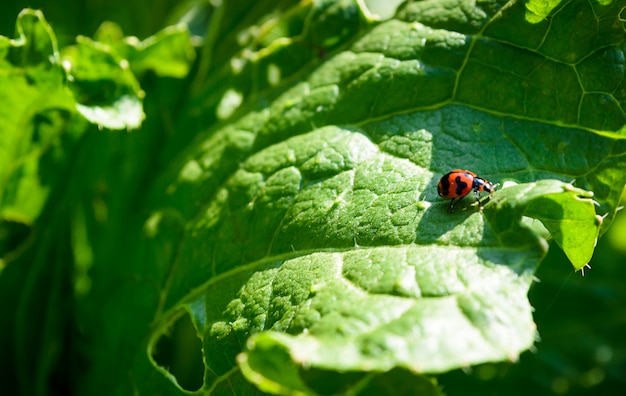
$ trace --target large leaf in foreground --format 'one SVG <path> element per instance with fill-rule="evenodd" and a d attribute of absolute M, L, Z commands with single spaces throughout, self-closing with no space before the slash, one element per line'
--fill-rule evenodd
<path fill-rule="evenodd" d="M 398 366 L 427 375 L 486 361 L 513 359 L 532 344 L 536 333 L 526 295 L 534 271 L 545 252 L 545 242 L 526 226 L 525 216 L 538 218 L 557 238 L 566 251 L 584 246 L 585 254 L 573 253 L 576 269 L 587 263 L 600 225 L 588 192 L 570 186 L 567 181 L 594 191 L 601 214 L 614 212 L 621 189 L 625 156 L 622 137 L 595 133 L 593 129 L 618 130 L 623 124 L 623 111 L 616 107 L 599 120 L 587 115 L 595 111 L 582 85 L 565 70 L 585 75 L 578 61 L 558 52 L 555 44 L 542 47 L 507 39 L 506 25 L 522 24 L 522 4 L 475 8 L 470 21 L 447 20 L 454 30 L 446 30 L 445 19 L 429 20 L 418 2 L 403 9 L 398 18 L 379 25 L 344 50 L 327 59 L 305 80 L 278 97 L 268 109 L 246 114 L 229 125 L 208 131 L 203 142 L 183 157 L 159 182 L 151 198 L 152 205 L 178 208 L 188 227 L 166 281 L 157 334 L 164 331 L 185 304 L 203 342 L 208 373 L 204 386 L 222 388 L 236 371 L 235 356 L 249 346 L 240 359 L 244 375 L 267 391 L 311 391 L 319 384 L 307 378 L 306 369 L 357 372 L 384 371 Z M 463 204 L 450 216 L 436 194 L 436 181 L 446 170 L 466 166 L 492 181 L 532 182 L 496 192 L 482 214 Z M 582 42 L 579 52 L 616 51 L 624 36 L 608 35 L 601 46 Z M 551 37 L 544 24 L 524 26 L 531 38 L 540 31 Z M 581 218 L 581 228 L 569 230 L 570 213 Z M 568 243 L 580 229 L 589 236 L 582 243 Z M 571 88 L 550 86 L 558 73 Z M 590 65 L 593 75 L 608 66 L 601 61 Z M 569 103 L 563 95 L 568 90 L 581 92 Z M 568 5 L 556 14 L 564 19 L 572 13 Z M 599 13 L 616 17 L 616 8 L 606 7 Z M 553 101 L 560 105 L 547 113 Z M 502 86 L 503 75 L 511 80 Z M 550 210 L 541 210 L 548 201 Z"/>
<path fill-rule="evenodd" d="M 300 4 L 269 19 L 251 43 L 207 74 L 198 96 L 190 99 L 189 118 L 180 120 L 174 146 L 187 148 L 158 178 L 146 196 L 146 206 L 152 211 L 134 253 L 106 269 L 132 279 L 120 285 L 118 276 L 106 277 L 91 302 L 124 307 L 117 320 L 143 322 L 146 329 L 99 345 L 102 356 L 95 372 L 118 363 L 105 351 L 121 338 L 131 350 L 132 380 L 119 385 L 120 389 L 140 384 L 144 392 L 183 393 L 169 372 L 151 359 L 170 326 L 187 312 L 202 343 L 205 367 L 202 393 L 253 392 L 242 376 L 271 392 L 318 390 L 325 381 L 320 372 L 336 374 L 330 391 L 367 389 L 367 379 L 392 368 L 429 375 L 486 361 L 513 360 L 533 343 L 535 332 L 526 292 L 546 245 L 527 217 L 538 218 L 572 256 L 577 269 L 586 263 L 600 226 L 589 195 L 599 203 L 596 213 L 612 218 L 625 180 L 626 146 L 620 132 L 624 124 L 622 79 L 614 65 L 625 39 L 619 16 L 623 1 L 605 5 L 580 1 L 567 2 L 544 23 L 527 23 L 523 2 L 457 2 L 467 12 L 450 14 L 449 2 L 408 3 L 393 20 L 374 24 L 360 3 L 345 2 L 333 9 L 326 3 Z M 458 167 L 467 167 L 495 183 L 511 180 L 519 184 L 497 191 L 481 213 L 467 199 L 450 215 L 435 189 L 440 175 Z M 565 47 L 558 44 L 576 16 L 579 24 L 598 27 Z M 293 54 L 324 35 L 318 55 L 292 68 Z M 344 23 L 327 28 L 323 21 L 343 19 Z M 583 242 L 571 236 L 582 229 Z M 303 28 L 299 36 L 287 28 Z M 172 156 L 168 145 L 163 157 Z"/>
<path fill-rule="evenodd" d="M 189 263 L 198 245 L 211 254 L 206 267 L 196 264 L 196 273 L 216 271 L 223 274 L 208 282 L 186 299 L 190 315 L 204 336 L 207 365 L 217 374 L 229 372 L 240 347 L 251 334 L 269 330 L 248 341 L 250 351 L 242 361 L 251 380 L 261 374 L 260 386 L 267 388 L 267 368 L 284 377 L 268 379 L 273 383 L 286 383 L 293 363 L 309 368 L 344 371 L 385 371 L 399 366 L 420 373 L 435 373 L 492 360 L 515 359 L 518 354 L 532 345 L 535 335 L 530 306 L 525 296 L 535 268 L 545 251 L 542 242 L 522 225 L 522 214 L 546 220 L 531 210 L 539 199 L 562 203 L 562 208 L 584 204 L 576 212 L 587 213 L 588 223 L 581 228 L 598 231 L 592 202 L 575 199 L 589 194 L 556 180 L 499 190 L 483 213 L 470 211 L 450 217 L 442 204 L 425 209 L 413 187 L 432 177 L 408 161 L 399 161 L 378 150 L 360 134 L 327 128 L 274 145 L 252 157 L 227 183 L 214 205 L 227 211 L 210 207 L 201 213 L 179 251 L 178 265 Z M 220 292 L 220 300 L 251 272 L 256 272 L 227 306 L 217 304 L 212 294 Z M 176 295 L 193 286 L 172 274 L 170 295 Z M 222 270 L 219 264 L 230 261 L 247 264 Z M 180 314 L 176 308 L 162 319 L 167 323 Z M 304 174 L 317 183 L 307 183 L 302 180 Z M 431 223 L 443 225 L 450 228 L 431 228 Z M 322 161 L 334 155 L 336 162 Z M 524 187 L 524 195 L 512 191 Z M 220 309 L 225 309 L 225 319 L 221 319 Z"/>

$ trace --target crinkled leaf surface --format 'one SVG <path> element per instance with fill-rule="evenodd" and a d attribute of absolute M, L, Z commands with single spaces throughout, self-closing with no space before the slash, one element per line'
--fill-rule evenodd
<path fill-rule="evenodd" d="M 397 367 L 428 375 L 487 361 L 512 360 L 534 343 L 535 328 L 526 294 L 536 267 L 545 253 L 545 242 L 528 224 L 529 217 L 541 221 L 579 269 L 589 261 L 601 223 L 595 213 L 612 217 L 624 184 L 625 148 L 621 130 L 624 124 L 622 81 L 624 30 L 618 16 L 623 3 L 565 2 L 544 22 L 528 21 L 524 3 L 495 2 L 422 2 L 407 4 L 393 19 L 379 23 L 362 19 L 362 34 L 330 54 L 321 54 L 317 66 L 303 65 L 297 81 L 281 75 L 281 57 L 315 34 L 315 11 L 304 35 L 297 40 L 277 40 L 257 51 L 241 55 L 244 68 L 223 70 L 208 84 L 219 97 L 204 96 L 202 121 L 225 120 L 200 135 L 195 145 L 161 176 L 148 198 L 158 221 L 174 214 L 186 224 L 175 256 L 168 256 L 151 348 L 181 312 L 188 312 L 203 343 L 206 371 L 203 390 L 225 389 L 241 369 L 246 378 L 267 392 L 314 392 L 320 378 L 306 376 L 307 370 L 350 372 L 382 372 Z M 469 168 L 493 182 L 512 180 L 521 184 L 499 190 L 481 213 L 467 200 L 452 214 L 446 213 L 447 203 L 436 196 L 437 178 L 453 168 Z M 156 237 L 168 227 L 153 221 L 149 233 Z M 338 388 L 355 386 L 351 378 L 337 379 Z M 258 98 L 274 98 L 268 106 L 258 105 Z M 247 75 L 258 85 L 243 89 Z M 343 10 L 358 6 L 345 1 Z M 578 26 L 594 26 L 582 32 Z"/>
<path fill-rule="evenodd" d="M 547 200 L 567 199 L 585 203 L 593 223 L 587 228 L 595 229 L 592 202 L 572 200 L 571 195 L 585 194 L 583 190 L 574 191 L 562 182 L 546 180 L 503 191 L 495 200 L 497 205 L 507 207 L 502 211 L 490 207 L 485 214 L 491 229 L 499 231 L 500 243 L 493 246 L 481 244 L 477 247 L 393 247 L 359 248 L 343 253 L 313 254 L 285 261 L 280 268 L 250 280 L 226 310 L 226 320 L 212 325 L 209 333 L 218 341 L 230 336 L 244 337 L 237 332 L 261 332 L 247 341 L 248 352 L 240 358 L 246 373 L 253 371 L 279 383 L 271 374 L 282 374 L 295 362 L 304 366 L 343 370 L 387 370 L 399 365 L 417 372 L 435 373 L 486 360 L 512 359 L 534 341 L 534 326 L 526 299 L 529 279 L 518 272 L 526 270 L 531 273 L 536 256 L 500 252 L 508 246 L 520 246 L 520 237 L 525 231 L 513 225 L 519 220 L 516 209 L 547 221 L 532 211 L 534 206 L 543 206 Z M 507 205 L 507 196 L 518 196 L 525 194 L 512 205 Z M 255 312 L 260 306 L 261 318 Z M 266 384 L 263 377 L 258 384 Z M 252 380 L 258 377 L 247 374 Z"/>
<path fill-rule="evenodd" d="M 95 173 L 105 192 L 86 196 L 85 213 L 93 213 L 91 278 L 93 285 L 86 297 L 76 302 L 76 319 L 81 333 L 89 337 L 90 361 L 76 387 L 86 394 L 244 394 L 271 393 L 376 394 L 439 394 L 435 375 L 482 362 L 512 360 L 534 343 L 536 331 L 526 294 L 547 245 L 532 223 L 541 221 L 579 269 L 589 259 L 600 225 L 596 213 L 610 224 L 626 179 L 624 127 L 624 29 L 620 16 L 626 2 L 565 1 L 550 9 L 519 1 L 426 1 L 404 4 L 391 20 L 373 21 L 361 1 L 279 2 L 223 2 L 207 11 L 209 29 L 185 107 L 155 147 L 161 149 L 157 158 L 147 158 L 141 144 L 122 153 L 155 167 L 138 178 L 131 163 L 110 158 L 110 175 Z M 104 46 L 84 39 L 78 46 L 92 62 L 80 79 L 87 104 L 128 94 L 136 104 L 138 86 L 120 61 L 124 46 Z M 480 212 L 467 197 L 451 215 L 435 191 L 439 177 L 454 168 L 467 168 L 502 186 Z M 188 317 L 196 354 L 202 354 L 200 380 L 190 387 L 171 363 L 158 357 L 167 333 Z M 88 94 L 101 64 L 104 77 L 116 76 L 126 83 L 94 98 Z M 48 241 L 38 253 L 40 266 L 54 244 Z M 28 382 L 28 365 L 18 362 L 23 382 Z M 137 111 L 114 110 L 137 121 Z M 100 153 L 100 140 L 92 140 L 93 153 Z M 160 127 L 162 106 L 151 125 Z"/>

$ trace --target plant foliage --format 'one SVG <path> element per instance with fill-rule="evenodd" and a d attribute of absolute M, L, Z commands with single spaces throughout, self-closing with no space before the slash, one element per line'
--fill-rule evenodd
<path fill-rule="evenodd" d="M 0 316 L 8 323 L 0 330 L 3 382 L 17 393 L 45 395 L 63 392 L 52 386 L 58 381 L 80 394 L 281 394 L 443 394 L 437 378 L 455 370 L 489 363 L 514 362 L 539 339 L 528 293 L 551 239 L 578 272 L 590 262 L 599 236 L 612 224 L 626 183 L 626 104 L 624 0 L 512 1 L 422 1 L 401 3 L 390 18 L 381 17 L 363 0 L 188 3 L 174 13 L 177 22 L 144 40 L 125 36 L 118 24 L 104 23 L 92 38 L 78 35 L 72 44 L 59 46 L 55 32 L 41 11 L 25 9 L 17 16 L 14 38 L 0 37 Z M 456 168 L 469 169 L 500 186 L 479 208 L 466 197 L 451 214 L 435 190 L 440 176 Z"/>

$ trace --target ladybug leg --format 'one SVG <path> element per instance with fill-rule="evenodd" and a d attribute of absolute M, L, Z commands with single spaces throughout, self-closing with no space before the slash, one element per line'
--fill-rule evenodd
<path fill-rule="evenodd" d="M 450 202 L 450 204 L 447 210 L 450 213 L 452 213 L 454 209 L 455 201 L 456 198 L 452 198 Z"/>
<path fill-rule="evenodd" d="M 493 193 L 493 189 L 492 191 L 490 191 L 487 197 L 486 197 L 481 201 L 478 191 L 475 191 L 477 201 L 481 210 L 482 210 L 483 206 L 483 204 L 485 204 L 489 202 Z M 496 184 L 494 187 L 497 186 Z"/>
<path fill-rule="evenodd" d="M 481 207 L 483 202 L 485 204 L 489 202 L 491 198 L 491 194 L 489 194 L 481 203 Z"/>
<path fill-rule="evenodd" d="M 479 193 L 476 189 L 475 192 L 476 201 L 478 204 L 481 211 L 483 207 L 480 197 Z M 489 197 L 487 197 L 487 202 L 489 199 Z"/>
<path fill-rule="evenodd" d="M 491 188 L 488 195 L 485 200 L 485 203 L 488 203 L 492 197 L 493 194 L 495 190 L 499 185 L 500 184 L 496 184 L 491 187 Z"/>
<path fill-rule="evenodd" d="M 454 207 L 465 197 L 458 197 L 458 198 L 454 198 L 452 199 L 449 207 L 448 210 L 449 213 L 453 213 L 454 209 Z M 456 199 L 456 201 L 454 200 Z"/>

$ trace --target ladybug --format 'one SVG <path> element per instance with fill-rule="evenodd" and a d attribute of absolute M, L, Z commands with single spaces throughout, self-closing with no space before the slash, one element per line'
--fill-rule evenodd
<path fill-rule="evenodd" d="M 452 199 L 449 207 L 448 212 L 452 213 L 456 204 L 466 196 L 473 190 L 475 193 L 477 201 L 482 209 L 479 193 L 484 192 L 489 192 L 489 198 L 497 186 L 486 180 L 477 176 L 476 174 L 470 171 L 457 169 L 446 174 L 440 179 L 437 187 L 439 196 Z"/>

